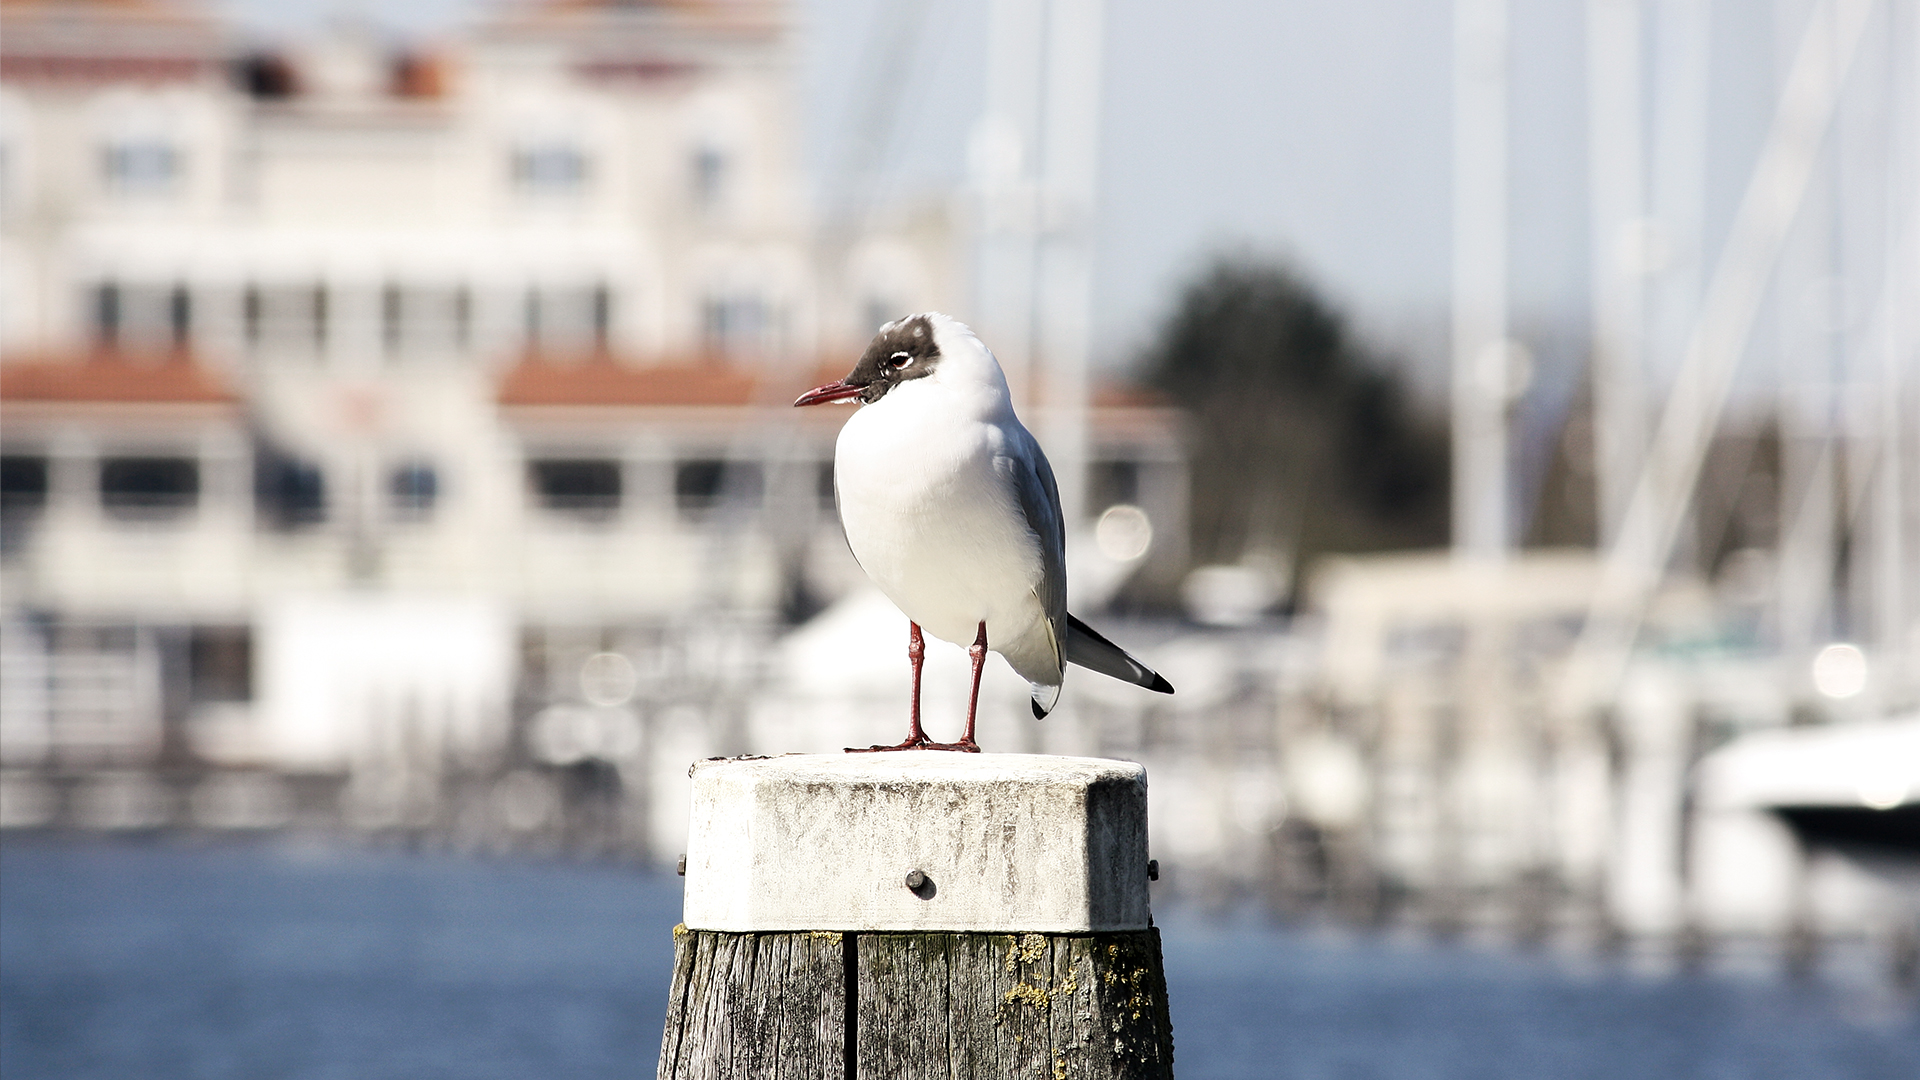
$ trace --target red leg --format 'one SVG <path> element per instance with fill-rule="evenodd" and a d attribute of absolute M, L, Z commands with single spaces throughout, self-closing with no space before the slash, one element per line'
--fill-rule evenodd
<path fill-rule="evenodd" d="M 975 641 L 968 650 L 971 662 L 971 688 L 965 733 L 956 748 L 972 752 L 980 752 L 974 737 L 978 698 L 983 668 L 988 647 L 985 621 L 980 621 Z"/>
<path fill-rule="evenodd" d="M 910 712 L 910 732 L 909 741 L 918 744 L 927 741 L 922 725 L 921 714 L 921 697 L 925 647 L 922 631 L 917 623 L 910 621 L 910 636 L 908 654 L 912 671 L 912 686 Z"/>
<path fill-rule="evenodd" d="M 920 749 L 943 750 L 978 753 L 980 749 L 974 738 L 975 722 L 981 677 L 987 651 L 986 624 L 981 621 L 975 641 L 968 649 L 972 667 L 972 682 L 965 734 L 959 742 L 948 744 L 925 741 L 918 745 Z"/>
<path fill-rule="evenodd" d="M 973 634 L 973 643 L 965 653 L 973 662 L 973 691 L 966 701 L 966 734 L 960 737 L 960 742 L 929 742 L 926 749 L 957 749 L 963 753 L 979 753 L 979 744 L 973 741 L 973 713 L 979 712 L 979 673 L 987 664 L 987 625 L 981 623 L 978 634 Z"/>
<path fill-rule="evenodd" d="M 979 672 L 987 663 L 987 623 L 981 623 L 978 634 L 973 635 L 973 643 L 965 653 L 973 659 L 973 694 L 966 701 L 966 734 L 960 737 L 960 742 L 922 742 L 919 749 L 957 749 L 963 753 L 979 753 L 979 744 L 973 741 L 973 714 L 979 707 Z"/>
<path fill-rule="evenodd" d="M 876 745 L 866 748 L 846 748 L 846 752 L 870 752 L 932 748 L 932 744 L 923 731 L 921 720 L 921 692 L 925 647 L 921 629 L 918 624 L 910 621 L 908 656 L 912 670 L 912 693 L 910 709 L 910 733 L 906 740 L 896 745 Z"/>

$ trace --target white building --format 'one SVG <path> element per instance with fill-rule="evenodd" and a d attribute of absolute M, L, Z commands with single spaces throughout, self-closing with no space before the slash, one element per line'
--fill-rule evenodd
<path fill-rule="evenodd" d="M 842 413 L 788 408 L 798 391 L 846 371 L 875 323 L 915 309 L 964 310 L 957 239 L 939 214 L 828 246 L 817 242 L 801 192 L 785 7 L 775 3 L 552 3 L 515 4 L 444 49 L 424 53 L 346 27 L 282 53 L 247 53 L 228 28 L 185 4 L 8 3 L 0 36 L 0 397 L 5 455 L 6 767 L 41 772 L 217 763 L 365 773 L 381 754 L 433 772 L 458 745 L 461 767 L 505 768 L 527 752 L 514 733 L 541 705 L 578 696 L 578 662 L 610 650 L 649 671 L 668 627 L 759 629 L 839 595 L 858 577 L 831 514 L 830 449 Z M 1184 522 L 1184 478 L 1170 414 L 1116 397 L 1094 412 L 1094 484 L 1105 500 L 1143 503 L 1169 538 Z M 698 679 L 643 691 L 710 703 L 752 672 L 715 659 Z M 32 821 L 50 802 L 15 785 L 15 818 Z M 471 656 L 446 656 L 446 627 L 463 618 Z M 338 644 L 357 611 L 374 649 Z M 316 686 L 341 704 L 315 710 Z M 473 676 L 515 662 L 510 678 Z"/>

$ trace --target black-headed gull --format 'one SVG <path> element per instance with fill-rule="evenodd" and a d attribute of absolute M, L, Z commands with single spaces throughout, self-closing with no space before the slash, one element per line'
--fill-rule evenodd
<path fill-rule="evenodd" d="M 1066 611 L 1064 528 L 1055 478 L 1043 450 L 1015 415 L 1003 372 L 993 355 L 968 327 L 943 314 L 926 312 L 883 325 L 849 376 L 804 393 L 794 405 L 864 402 L 837 437 L 834 478 L 838 508 L 853 555 L 879 588 L 911 620 L 908 653 L 914 676 L 909 735 L 903 743 L 873 750 L 938 749 L 978 752 L 974 731 L 982 667 L 989 647 L 1031 684 L 1033 714 L 1043 718 L 1057 703 L 1065 664 L 1072 663 L 1158 692 L 1173 693 L 1169 683 Z M 956 645 L 971 640 L 972 683 L 965 734 L 957 744 L 935 743 L 924 734 L 919 716 L 924 630 Z"/>

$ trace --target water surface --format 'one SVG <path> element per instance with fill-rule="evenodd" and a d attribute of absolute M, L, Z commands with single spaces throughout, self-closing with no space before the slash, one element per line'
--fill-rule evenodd
<path fill-rule="evenodd" d="M 212 843 L 172 839 L 126 842 L 11 835 L 0 843 L 0 1061 L 6 1078 L 377 1080 L 381 1078 L 627 1078 L 653 1075 L 681 893 L 672 875 L 554 860 L 469 858 L 274 840 Z M 1645 976 L 1620 966 L 1452 947 L 1317 938 L 1248 925 L 1219 926 L 1169 913 L 1162 920 L 1181 1080 L 1279 1077 L 1315 1080 L 1624 1077 L 1910 1080 L 1920 1076 L 1920 1018 L 1911 999 L 1862 981 L 1794 984 L 1762 975 Z"/>

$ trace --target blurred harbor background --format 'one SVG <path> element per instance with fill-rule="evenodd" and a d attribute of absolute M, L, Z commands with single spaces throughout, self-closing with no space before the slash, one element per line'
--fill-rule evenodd
<path fill-rule="evenodd" d="M 1920 10 L 1911 0 L 1599 0 L 1541 8 L 1484 0 L 1162 9 L 1117 0 L 540 2 L 402 7 L 8 0 L 0 8 L 0 824 L 12 849 L 44 832 L 352 837 L 408 849 L 673 865 L 686 831 L 686 767 L 703 756 L 831 751 L 892 736 L 908 698 L 904 619 L 863 583 L 832 512 L 833 411 L 789 409 L 800 390 L 845 373 L 878 323 L 920 309 L 954 312 L 994 347 L 1063 482 L 1073 605 L 1180 687 L 1170 700 L 1079 673 L 1053 718 L 1031 721 L 1020 681 L 993 662 L 981 730 L 989 750 L 1122 756 L 1148 765 L 1159 900 L 1198 913 L 1263 912 L 1297 925 L 1661 955 L 1685 965 L 1736 954 L 1807 975 L 1847 955 L 1910 987 L 1920 970 Z M 933 648 L 926 695 L 933 732 L 959 728 L 966 671 L 959 648 Z"/>
<path fill-rule="evenodd" d="M 244 1080 L 259 1076 L 498 1080 L 560 1074 L 597 1080 L 651 1075 L 664 1022 L 681 890 L 671 873 L 594 863 L 340 848 L 288 838 L 131 842 L 125 838 L 63 839 L 14 835 L 7 840 L 7 872 L 0 876 L 0 1041 L 10 1078 Z M 1907 996 L 1888 986 L 1874 958 L 1848 949 L 1816 984 L 1780 980 L 1761 956 L 1681 975 L 1654 956 L 1616 964 L 1576 953 L 1512 954 L 1421 937 L 1279 930 L 1259 918 L 1220 921 L 1160 912 L 1180 1077 L 1191 1080 L 1321 1076 L 1605 1080 L 1619 1076 L 1790 1077 L 1794 1080 L 1902 1080 L 1920 1067 L 1920 1027 Z"/>

